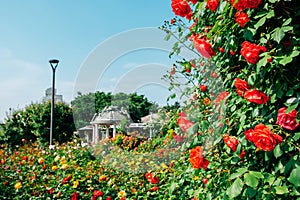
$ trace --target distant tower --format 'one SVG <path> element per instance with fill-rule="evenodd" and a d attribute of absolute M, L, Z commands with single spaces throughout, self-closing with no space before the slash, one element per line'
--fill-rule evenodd
<path fill-rule="evenodd" d="M 42 99 L 45 101 L 51 101 L 52 95 L 52 88 L 47 88 L 45 91 L 45 97 Z M 55 102 L 63 102 L 63 97 L 62 95 L 58 95 L 56 94 L 57 90 L 55 88 L 55 97 L 54 95 Z"/>

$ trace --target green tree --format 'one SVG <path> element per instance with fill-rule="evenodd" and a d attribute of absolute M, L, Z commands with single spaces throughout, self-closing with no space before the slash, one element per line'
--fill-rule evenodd
<path fill-rule="evenodd" d="M 44 103 L 33 104 L 29 105 L 23 110 L 14 111 L 10 117 L 6 119 L 5 123 L 3 127 L 3 135 L 2 142 L 6 141 L 6 142 L 10 144 L 15 145 L 22 143 L 22 139 L 26 139 L 28 141 L 34 141 L 38 140 L 42 142 L 49 142 L 49 133 L 51 109 L 51 102 L 42 102 Z M 54 109 L 54 121 L 53 140 L 61 143 L 70 140 L 73 134 L 75 127 L 73 121 L 73 115 L 72 110 L 67 104 L 59 102 L 55 104 Z"/>

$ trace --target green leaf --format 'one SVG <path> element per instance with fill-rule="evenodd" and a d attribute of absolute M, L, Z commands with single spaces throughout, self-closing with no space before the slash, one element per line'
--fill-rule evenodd
<path fill-rule="evenodd" d="M 172 194 L 178 185 L 177 183 L 173 182 L 170 187 L 169 190 L 169 194 Z"/>
<path fill-rule="evenodd" d="M 290 54 L 290 57 L 296 57 L 300 54 L 299 51 L 296 50 L 294 51 Z"/>
<path fill-rule="evenodd" d="M 298 132 L 294 134 L 293 138 L 296 142 L 300 137 L 300 132 Z"/>
<path fill-rule="evenodd" d="M 285 113 L 289 113 L 290 112 L 298 107 L 298 103 L 294 103 L 296 104 L 290 104 L 292 105 L 288 106 L 287 111 L 286 109 Z"/>
<path fill-rule="evenodd" d="M 281 40 L 282 40 L 285 35 L 284 31 L 280 28 L 277 27 L 272 35 L 272 36 L 274 40 L 275 41 L 279 44 Z"/>
<path fill-rule="evenodd" d="M 299 187 L 300 185 L 300 167 L 297 166 L 295 169 L 293 169 L 288 179 L 289 182 L 293 184 L 297 187 Z"/>
<path fill-rule="evenodd" d="M 227 190 L 226 193 L 229 197 L 230 198 L 234 198 L 238 196 L 238 194 L 239 196 L 243 188 L 243 183 L 240 178 L 237 178 L 233 183 Z"/>
<path fill-rule="evenodd" d="M 275 188 L 276 194 L 284 194 L 289 193 L 289 191 L 287 187 L 285 186 L 276 186 Z"/>
<path fill-rule="evenodd" d="M 266 20 L 266 16 L 264 17 L 262 17 L 254 26 L 255 29 L 257 29 L 261 26 L 264 25 L 264 24 Z"/>
<path fill-rule="evenodd" d="M 263 174 L 260 172 L 254 171 L 250 171 L 249 173 L 258 178 L 262 178 L 260 179 L 264 178 Z"/>
<path fill-rule="evenodd" d="M 242 175 L 248 171 L 248 168 L 239 168 L 236 173 L 230 174 L 232 175 L 228 178 L 231 180 L 241 176 Z"/>
<path fill-rule="evenodd" d="M 280 150 L 280 145 L 276 145 L 276 146 L 273 151 L 274 152 L 274 156 L 277 158 L 280 157 L 283 153 L 281 149 Z"/>
<path fill-rule="evenodd" d="M 294 90 L 290 89 L 292 90 L 287 91 L 286 96 L 292 96 L 294 92 Z"/>
<path fill-rule="evenodd" d="M 293 58 L 291 57 L 283 56 L 279 63 L 284 66 L 289 63 L 292 62 Z"/>
<path fill-rule="evenodd" d="M 244 180 L 247 185 L 251 187 L 256 188 L 258 184 L 258 180 L 257 177 L 250 173 L 246 173 L 245 175 L 244 173 Z"/>
<path fill-rule="evenodd" d="M 255 84 L 256 78 L 256 74 L 251 74 L 248 78 L 248 84 L 253 86 Z"/>
<path fill-rule="evenodd" d="M 252 113 L 252 117 L 256 117 L 259 116 L 259 108 L 255 108 Z"/>
<path fill-rule="evenodd" d="M 172 34 L 167 34 L 164 39 L 164 40 L 168 41 L 170 39 L 171 35 Z"/>
<path fill-rule="evenodd" d="M 270 10 L 266 16 L 266 18 L 269 18 L 267 19 L 274 17 L 275 15 L 274 10 Z"/>
<path fill-rule="evenodd" d="M 293 30 L 293 27 L 291 26 L 285 26 L 281 28 L 283 32 L 287 32 Z"/>
<path fill-rule="evenodd" d="M 290 25 L 290 23 L 292 20 L 292 18 L 287 19 L 285 22 L 284 22 L 282 26 L 287 26 L 289 23 Z"/>

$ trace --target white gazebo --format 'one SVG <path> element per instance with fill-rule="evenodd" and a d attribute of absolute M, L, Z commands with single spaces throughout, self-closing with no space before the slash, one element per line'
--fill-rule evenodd
<path fill-rule="evenodd" d="M 108 106 L 110 107 L 106 107 L 100 112 L 102 113 L 96 113 L 90 122 L 93 127 L 92 142 L 95 143 L 99 141 L 99 136 L 101 136 L 101 141 L 103 138 L 103 133 L 99 134 L 99 126 L 105 126 L 106 130 L 105 132 L 106 138 L 109 138 L 109 129 L 112 125 L 113 129 L 113 137 L 117 136 L 116 135 L 116 127 L 122 120 L 126 119 L 130 120 L 130 117 L 128 113 L 123 107 L 119 110 L 117 106 Z"/>

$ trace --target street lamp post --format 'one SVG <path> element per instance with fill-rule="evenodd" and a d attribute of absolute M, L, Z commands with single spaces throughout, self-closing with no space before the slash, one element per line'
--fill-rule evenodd
<path fill-rule="evenodd" d="M 50 64 L 53 72 L 52 87 L 52 91 L 51 108 L 51 113 L 50 130 L 50 148 L 54 147 L 52 145 L 53 126 L 54 116 L 54 108 L 55 98 L 54 100 L 55 92 L 55 72 L 59 62 L 59 60 L 53 59 L 49 61 Z"/>

